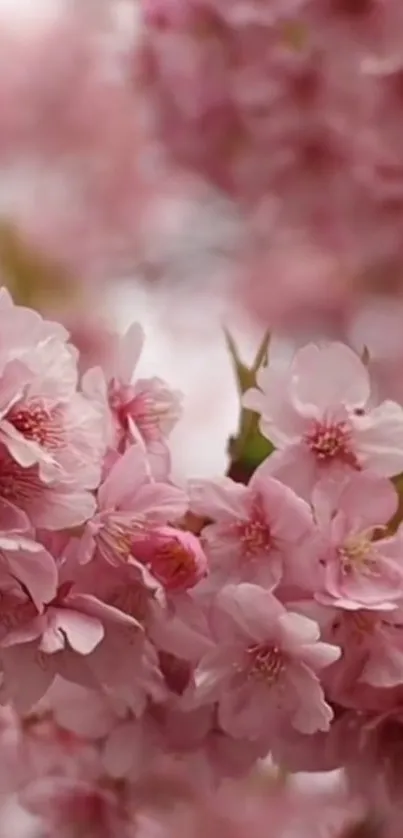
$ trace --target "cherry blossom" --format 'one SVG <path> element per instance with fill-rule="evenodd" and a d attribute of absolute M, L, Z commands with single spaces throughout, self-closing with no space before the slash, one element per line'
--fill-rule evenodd
<path fill-rule="evenodd" d="M 195 672 L 194 701 L 199 704 L 217 702 L 220 723 L 224 730 L 235 736 L 239 735 L 254 739 L 277 734 L 278 726 L 290 724 L 300 731 L 310 733 L 329 728 L 332 717 L 331 708 L 326 704 L 316 672 L 339 658 L 339 647 L 320 642 L 318 624 L 286 609 L 271 593 L 254 585 L 243 583 L 237 586 L 227 586 L 218 597 L 217 610 L 216 648 L 203 659 Z"/>
<path fill-rule="evenodd" d="M 122 454 L 131 444 L 140 443 L 146 447 L 155 475 L 165 477 L 169 470 L 169 451 L 166 440 L 181 414 L 181 395 L 176 391 L 171 390 L 166 383 L 159 378 L 139 379 L 133 382 L 133 378 L 143 347 L 145 338 L 141 325 L 134 323 L 122 337 L 115 336 L 108 359 L 105 361 L 103 369 L 94 369 L 88 372 L 84 379 L 84 387 L 87 392 L 98 398 L 108 415 L 110 445 Z"/>
<path fill-rule="evenodd" d="M 293 581 L 299 564 L 303 561 L 303 548 L 314 530 L 312 515 L 307 504 L 286 486 L 271 477 L 265 462 L 254 473 L 247 487 L 238 484 L 226 477 L 215 481 L 192 481 L 189 487 L 192 511 L 213 522 L 203 528 L 203 540 L 206 545 L 214 573 L 224 581 L 250 581 L 272 589 L 286 576 L 288 582 Z"/>
<path fill-rule="evenodd" d="M 327 474 L 340 475 L 350 472 L 368 469 L 387 477 L 397 474 L 403 469 L 403 411 L 397 403 L 386 401 L 378 405 L 371 404 L 370 382 L 368 372 L 359 357 L 347 346 L 337 343 L 319 345 L 310 344 L 298 350 L 289 367 L 269 365 L 258 372 L 258 389 L 252 389 L 245 394 L 244 405 L 260 414 L 260 425 L 262 432 L 279 449 L 270 460 L 273 475 L 294 488 L 304 496 L 309 496 L 317 480 Z"/>
<path fill-rule="evenodd" d="M 322 591 L 319 583 L 316 588 L 315 596 L 318 601 L 346 609 L 373 608 L 392 608 L 400 601 L 403 581 L 402 552 L 402 535 L 385 537 L 385 526 L 396 511 L 398 500 L 396 491 L 388 480 L 368 472 L 358 472 L 349 477 L 344 485 L 324 481 L 317 484 L 313 496 L 314 505 L 321 530 L 318 549 L 319 561 L 322 567 Z"/>

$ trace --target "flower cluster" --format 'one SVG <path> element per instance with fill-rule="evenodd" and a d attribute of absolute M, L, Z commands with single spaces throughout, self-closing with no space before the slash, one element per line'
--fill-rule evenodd
<path fill-rule="evenodd" d="M 402 266 L 402 235 L 403 162 L 400 139 L 402 122 L 402 7 L 394 0 L 236 0 L 230 3 L 220 0 L 143 0 L 143 49 L 134 49 L 134 62 L 141 80 L 151 133 L 165 159 L 214 183 L 246 210 L 252 236 L 245 260 L 245 297 L 259 317 L 289 324 L 315 314 L 337 323 L 363 292 L 377 293 L 401 290 Z M 273 279 L 282 293 L 273 293 Z"/>
<path fill-rule="evenodd" d="M 168 764 L 196 770 L 200 788 L 228 777 L 243 777 L 267 754 L 285 770 L 345 768 L 357 796 L 382 772 L 374 791 L 381 814 L 397 804 L 400 774 L 401 702 L 403 691 L 403 540 L 398 494 L 393 481 L 403 470 L 403 407 L 391 401 L 376 402 L 366 364 L 347 346 L 335 343 L 305 346 L 288 365 L 272 363 L 258 371 L 256 385 L 243 396 L 246 407 L 259 413 L 261 430 L 277 450 L 261 462 L 246 485 L 225 477 L 174 483 L 168 437 L 181 412 L 181 397 L 159 378 L 136 379 L 136 368 L 145 338 L 137 323 L 122 336 L 115 336 L 106 364 L 78 376 L 78 356 L 64 328 L 27 308 L 15 306 L 4 288 L 0 294 L 0 699 L 3 706 L 1 746 L 10 765 L 6 779 L 24 805 L 48 819 L 50 833 L 64 823 L 67 836 L 81 834 L 68 817 L 93 819 L 106 835 L 129 834 L 137 798 L 146 792 L 148 779 Z"/>

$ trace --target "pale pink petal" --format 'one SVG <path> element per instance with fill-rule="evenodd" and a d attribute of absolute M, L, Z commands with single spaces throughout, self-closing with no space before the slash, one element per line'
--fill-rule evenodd
<path fill-rule="evenodd" d="M 243 583 L 239 585 L 229 585 L 220 592 L 217 599 L 220 608 L 228 614 L 245 635 L 258 642 L 264 641 L 275 627 L 279 618 L 284 612 L 283 606 L 270 592 L 250 583 Z"/>
<path fill-rule="evenodd" d="M 284 648 L 288 648 L 294 651 L 298 646 L 308 644 L 314 643 L 319 640 L 320 634 L 319 628 L 317 623 L 305 616 L 300 614 L 294 613 L 290 611 L 284 613 L 279 616 L 278 620 L 281 627 L 282 645 L 284 642 Z"/>
<path fill-rule="evenodd" d="M 90 594 L 74 593 L 69 595 L 68 602 L 74 610 L 90 616 L 101 622 L 107 621 L 118 625 L 132 627 L 142 632 L 143 628 L 139 622 L 132 616 L 98 599 Z"/>
<path fill-rule="evenodd" d="M 329 730 L 333 715 L 331 707 L 325 702 L 322 688 L 318 679 L 306 666 L 291 666 L 287 672 L 287 685 L 294 694 L 294 711 L 292 721 L 293 725 L 300 733 L 309 734 Z"/>
<path fill-rule="evenodd" d="M 188 500 L 185 492 L 181 489 L 169 484 L 153 483 L 149 483 L 140 487 L 133 498 L 133 503 L 132 508 L 136 514 L 143 515 L 148 519 L 156 523 L 174 523 L 182 518 L 186 512 L 188 507 Z"/>
<path fill-rule="evenodd" d="M 360 680 L 372 686 L 385 689 L 397 686 L 403 683 L 403 650 L 392 644 L 392 642 L 387 642 L 379 652 L 370 656 L 364 667 Z"/>
<path fill-rule="evenodd" d="M 196 514 L 219 521 L 233 520 L 235 518 L 243 519 L 246 515 L 245 502 L 248 493 L 246 488 L 226 477 L 221 477 L 214 480 L 192 480 L 187 484 L 191 510 Z"/>
<path fill-rule="evenodd" d="M 265 736 L 269 738 L 274 733 L 280 714 L 277 704 L 277 695 L 270 696 L 270 692 L 256 684 L 253 690 L 247 680 L 241 685 L 235 688 L 231 686 L 223 693 L 219 706 L 218 717 L 222 729 L 236 738 L 261 739 Z"/>
<path fill-rule="evenodd" d="M 62 679 L 57 678 L 53 685 L 49 695 L 56 721 L 63 727 L 83 737 L 97 739 L 106 735 L 113 727 L 116 722 L 116 714 L 112 708 L 112 703 L 102 694 L 78 685 L 67 682 Z"/>
<path fill-rule="evenodd" d="M 370 393 L 370 388 L 368 372 L 358 356 L 346 345 L 339 343 L 333 343 L 322 346 L 310 344 L 297 351 L 290 369 L 290 395 L 293 404 L 306 415 L 321 417 L 328 409 L 342 404 L 349 408 L 363 407 L 367 403 Z"/>
<path fill-rule="evenodd" d="M 83 523 L 93 516 L 96 506 L 95 499 L 89 492 L 62 484 L 47 488 L 46 495 L 37 498 L 33 497 L 28 510 L 31 519 L 36 526 L 43 529 L 58 530 L 73 528 Z"/>
<path fill-rule="evenodd" d="M 128 329 L 126 333 L 121 337 L 117 357 L 113 366 L 113 375 L 126 384 L 131 383 L 133 375 L 141 355 L 144 346 L 145 336 L 143 328 L 137 323 L 133 323 Z"/>
<path fill-rule="evenodd" d="M 121 456 L 113 466 L 98 492 L 98 499 L 101 509 L 118 508 L 128 503 L 142 485 L 151 479 L 150 469 L 143 449 L 138 445 L 133 445 Z"/>
<path fill-rule="evenodd" d="M 55 625 L 59 629 L 65 634 L 68 641 L 73 650 L 84 655 L 90 654 L 96 648 L 103 638 L 104 634 L 104 630 L 101 622 L 94 617 L 66 608 L 57 608 L 54 615 Z"/>
<path fill-rule="evenodd" d="M 103 752 L 103 760 L 107 773 L 113 778 L 127 777 L 132 765 L 136 758 L 136 753 L 141 743 L 141 732 L 137 729 L 139 724 L 132 721 L 128 721 L 117 726 L 108 737 Z"/>
<path fill-rule="evenodd" d="M 50 602 L 56 595 L 58 580 L 58 574 L 55 562 L 49 553 L 39 544 L 32 542 L 29 549 L 24 549 L 13 552 L 9 551 L 6 557 L 6 562 L 11 572 L 28 590 L 36 606 L 40 610 L 44 603 Z"/>
<path fill-rule="evenodd" d="M 47 656 L 42 653 L 38 653 L 36 644 L 16 646 L 1 652 L 1 661 L 4 674 L 5 693 L 19 714 L 26 714 L 39 701 L 53 682 L 55 675 L 54 665 L 52 656 Z"/>
<path fill-rule="evenodd" d="M 318 477 L 317 465 L 315 459 L 307 447 L 308 446 L 298 443 L 288 447 L 281 451 L 274 452 L 267 460 L 267 472 L 279 481 L 292 488 L 297 495 L 306 500 L 309 500 Z"/>
<path fill-rule="evenodd" d="M 357 440 L 363 465 L 386 477 L 390 477 L 398 474 L 403 471 L 403 407 L 391 401 L 386 401 L 376 407 L 366 416 L 355 417 L 354 422 Z"/>
<path fill-rule="evenodd" d="M 260 414 L 260 427 L 262 434 L 277 447 L 281 448 L 299 440 L 306 427 L 306 420 L 300 416 L 291 403 L 288 395 L 287 388 L 289 373 L 283 369 L 277 369 L 274 365 L 262 368 L 258 373 L 257 382 L 259 389 L 253 388 L 245 393 L 243 399 L 243 406 Z"/>

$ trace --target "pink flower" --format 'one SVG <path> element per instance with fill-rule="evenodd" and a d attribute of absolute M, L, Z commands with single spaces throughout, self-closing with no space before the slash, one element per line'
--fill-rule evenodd
<path fill-rule="evenodd" d="M 318 620 L 324 638 L 327 642 L 337 644 L 342 652 L 340 659 L 324 673 L 323 680 L 327 695 L 340 706 L 362 708 L 388 706 L 388 691 L 403 684 L 403 645 L 402 612 L 401 606 L 394 610 L 347 610 L 298 603 L 298 607 L 301 612 Z"/>
<path fill-rule="evenodd" d="M 38 464 L 41 479 L 46 482 L 61 478 L 73 481 L 83 489 L 94 489 L 100 480 L 102 458 L 105 451 L 106 441 L 104 436 L 102 415 L 96 404 L 92 403 L 80 393 L 72 391 L 63 395 L 57 394 L 60 384 L 57 378 L 41 382 L 38 375 L 33 384 L 25 389 L 24 396 L 14 403 L 0 423 L 0 437 L 15 461 L 25 469 Z"/>
<path fill-rule="evenodd" d="M 228 586 L 218 596 L 213 622 L 217 647 L 202 659 L 194 674 L 194 685 L 188 699 L 194 706 L 217 702 L 219 723 L 223 730 L 233 736 L 270 741 L 284 725 L 293 727 L 300 732 L 309 733 L 328 729 L 332 718 L 331 708 L 326 704 L 317 672 L 337 659 L 340 653 L 337 647 L 319 641 L 319 628 L 314 621 L 288 611 L 270 592 L 256 586 L 245 583 L 236 586 Z"/>
<path fill-rule="evenodd" d="M 0 444 L 0 498 L 9 502 L 27 515 L 33 526 L 55 530 L 78 526 L 93 516 L 95 508 L 95 500 L 90 492 L 76 485 L 73 481 L 57 479 L 51 482 L 42 482 L 38 466 L 23 467 L 14 460 L 5 446 Z"/>
<path fill-rule="evenodd" d="M 44 695 L 56 676 L 60 674 L 70 680 L 89 685 L 94 685 L 94 677 L 88 665 L 80 662 L 80 658 L 88 658 L 101 642 L 105 640 L 106 625 L 111 624 L 135 633 L 141 632 L 141 627 L 135 619 L 90 595 L 74 590 L 74 582 L 61 581 L 54 597 L 38 613 L 27 598 L 20 595 L 20 601 L 9 599 L 11 618 L 0 642 L 0 656 L 3 672 L 2 691 L 21 713 L 26 711 Z M 69 574 L 69 570 L 63 566 L 59 578 Z"/>
<path fill-rule="evenodd" d="M 320 575 L 321 581 L 317 579 L 315 597 L 320 602 L 346 609 L 375 608 L 393 608 L 402 597 L 403 589 L 402 537 L 398 535 L 390 537 L 381 537 L 384 527 L 397 510 L 398 496 L 392 484 L 386 479 L 367 472 L 354 473 L 343 483 L 323 480 L 317 484 L 313 494 L 313 502 L 320 528 L 318 553 L 322 571 Z"/>
<path fill-rule="evenodd" d="M 383 476 L 393 476 L 403 470 L 403 409 L 394 402 L 386 401 L 375 407 L 370 403 L 370 384 L 367 370 L 357 355 L 348 347 L 338 343 L 332 343 L 319 346 L 311 344 L 299 350 L 288 367 L 270 366 L 261 369 L 257 378 L 259 389 L 249 389 L 244 398 L 244 405 L 259 413 L 261 431 L 278 449 L 270 459 L 270 467 L 274 476 L 291 486 L 302 496 L 309 496 L 316 482 L 326 474 L 342 476 L 349 472 L 369 469 Z"/>
<path fill-rule="evenodd" d="M 45 482 L 59 478 L 73 480 L 83 488 L 95 488 L 100 478 L 101 461 L 106 445 L 101 411 L 96 402 L 92 403 L 78 391 L 77 351 L 66 342 L 67 333 L 59 333 L 59 328 L 55 326 L 52 334 L 52 324 L 43 321 L 42 336 L 35 321 L 31 326 L 28 319 L 25 334 L 20 337 L 17 322 L 15 334 L 11 334 L 8 349 L 9 359 L 0 358 L 3 362 L 3 386 L 1 394 L 0 423 L 0 439 L 20 466 L 27 468 L 37 464 L 41 478 Z M 15 311 L 22 319 L 25 309 L 6 307 L 3 313 L 0 305 L 0 321 L 7 316 L 12 323 L 16 318 Z M 32 345 L 26 343 L 31 335 Z"/>
<path fill-rule="evenodd" d="M 202 535 L 215 576 L 222 580 L 250 581 L 273 589 L 285 576 L 290 583 L 298 570 L 298 566 L 303 564 L 303 545 L 315 530 L 309 506 L 290 489 L 273 478 L 268 472 L 267 463 L 263 463 L 255 472 L 248 485 L 244 486 L 226 478 L 213 481 L 190 481 L 189 485 L 191 510 L 212 521 L 203 528 Z"/>
<path fill-rule="evenodd" d="M 103 371 L 96 369 L 89 371 L 84 378 L 84 390 L 99 400 L 110 413 L 110 444 L 122 454 L 131 445 L 140 441 L 146 448 L 156 476 L 165 476 L 169 471 L 169 453 L 166 440 L 181 414 L 181 394 L 172 390 L 160 378 L 139 379 L 133 383 L 133 378 L 144 344 L 144 333 L 139 324 L 134 323 L 122 337 L 115 336 L 114 345 Z"/>
<path fill-rule="evenodd" d="M 81 557 L 84 562 L 92 559 L 95 548 L 105 560 L 114 563 L 136 559 L 136 538 L 139 537 L 141 544 L 149 529 L 179 520 L 184 515 L 187 505 L 186 495 L 183 491 L 167 483 L 157 482 L 152 478 L 148 462 L 143 447 L 134 444 L 114 464 L 98 491 L 98 510 L 86 528 L 81 547 Z"/>

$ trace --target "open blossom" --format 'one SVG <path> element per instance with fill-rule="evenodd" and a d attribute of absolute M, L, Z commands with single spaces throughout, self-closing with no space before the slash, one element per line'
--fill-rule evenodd
<path fill-rule="evenodd" d="M 313 502 L 319 526 L 317 549 L 321 570 L 317 579 L 315 596 L 318 601 L 345 609 L 376 608 L 394 608 L 403 595 L 403 559 L 401 534 L 387 537 L 383 532 L 385 526 L 397 510 L 398 497 L 393 485 L 386 479 L 368 472 L 355 472 L 343 483 L 324 480 L 318 483 L 313 494 Z"/>
<path fill-rule="evenodd" d="M 0 642 L 0 660 L 3 672 L 2 694 L 21 711 L 26 711 L 42 697 L 59 674 L 79 683 L 83 681 L 91 685 L 95 681 L 89 668 L 80 662 L 80 658 L 88 657 L 105 638 L 105 626 L 110 622 L 138 632 L 140 627 L 136 620 L 90 595 L 74 591 L 74 583 L 64 582 L 59 586 L 53 599 L 47 602 L 41 614 L 30 607 L 27 599 L 25 608 L 20 606 L 17 619 L 11 622 L 9 629 Z"/>
<path fill-rule="evenodd" d="M 136 559 L 136 539 L 139 538 L 140 546 L 149 529 L 182 519 L 187 507 L 187 498 L 183 491 L 167 483 L 158 482 L 153 479 L 145 452 L 141 446 L 133 445 L 116 461 L 98 491 L 98 511 L 88 523 L 83 538 L 81 548 L 82 561 L 88 561 L 93 557 L 95 549 L 106 561 L 114 563 Z"/>
<path fill-rule="evenodd" d="M 1 383 L 0 388 L 0 496 L 26 514 L 33 525 L 53 529 L 75 526 L 90 517 L 94 507 L 93 498 L 89 491 L 98 485 L 106 443 L 102 416 L 98 405 L 85 397 L 78 389 L 77 353 L 67 341 L 69 335 L 60 325 L 42 319 L 39 314 L 23 307 L 15 306 L 3 288 L 0 292 L 0 323 L 1 327 L 0 354 Z"/>
<path fill-rule="evenodd" d="M 314 621 L 288 611 L 270 592 L 252 584 L 244 583 L 237 586 L 227 586 L 218 597 L 215 632 L 216 648 L 202 659 L 194 674 L 194 687 L 189 700 L 196 705 L 218 702 L 218 720 L 223 730 L 236 737 L 241 736 L 252 739 L 262 738 L 269 742 L 285 724 L 307 733 L 329 729 L 333 711 L 326 703 L 317 673 L 338 658 L 340 653 L 338 647 L 321 642 L 318 625 Z"/>
<path fill-rule="evenodd" d="M 308 505 L 289 488 L 273 478 L 268 472 L 267 463 L 262 463 L 255 472 L 247 487 L 226 478 L 214 480 L 191 481 L 189 485 L 191 510 L 212 522 L 203 527 L 202 538 L 211 560 L 212 569 L 219 580 L 250 581 L 272 589 L 284 578 L 289 582 L 294 581 L 299 565 L 303 564 L 303 548 L 314 529 L 312 515 Z M 306 565 L 304 573 L 310 569 Z"/>
<path fill-rule="evenodd" d="M 110 445 L 122 453 L 130 446 L 140 441 L 146 448 L 156 476 L 165 476 L 169 471 L 169 450 L 167 446 L 167 438 L 181 414 L 181 395 L 168 387 L 166 383 L 157 377 L 133 380 L 135 372 L 144 344 L 144 332 L 139 324 L 134 323 L 123 336 L 115 336 L 109 356 L 102 369 L 94 369 L 88 372 L 84 378 L 84 390 L 102 403 L 109 418 Z"/>
<path fill-rule="evenodd" d="M 268 366 L 260 370 L 257 377 L 258 389 L 251 389 L 245 394 L 244 405 L 259 413 L 261 431 L 278 449 L 269 460 L 273 475 L 292 487 L 303 496 L 310 496 L 315 483 L 325 475 L 343 476 L 349 472 L 367 469 L 388 477 L 403 471 L 403 409 L 396 403 L 388 401 L 372 406 L 369 376 L 366 367 L 353 351 L 340 343 L 318 345 L 310 344 L 297 351 L 289 366 Z"/>
<path fill-rule="evenodd" d="M 393 610 L 368 609 L 348 610 L 306 602 L 298 604 L 298 609 L 310 618 L 317 620 L 321 628 L 322 636 L 327 642 L 337 644 L 341 651 L 340 658 L 324 672 L 323 683 L 326 695 L 339 706 L 368 709 L 374 708 L 389 709 L 393 698 L 393 688 L 401 688 L 403 684 L 403 651 L 402 610 L 401 606 Z"/>
<path fill-rule="evenodd" d="M 30 317 L 33 312 L 12 305 L 4 290 L 0 298 L 0 322 L 4 328 L 3 343 L 0 347 L 0 367 L 2 371 L 2 381 L 0 391 L 0 440 L 20 466 L 27 468 L 37 464 L 41 480 L 45 482 L 58 479 L 74 481 L 83 488 L 95 488 L 100 478 L 101 461 L 105 448 L 101 411 L 96 403 L 91 403 L 78 389 L 77 351 L 67 342 L 67 333 L 58 326 Z"/>

